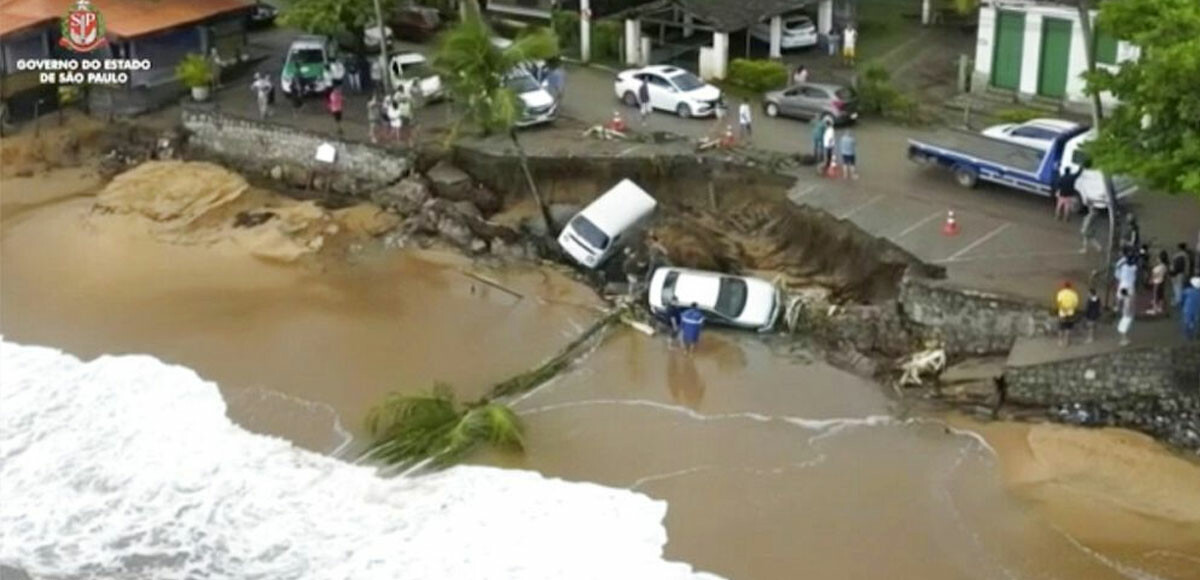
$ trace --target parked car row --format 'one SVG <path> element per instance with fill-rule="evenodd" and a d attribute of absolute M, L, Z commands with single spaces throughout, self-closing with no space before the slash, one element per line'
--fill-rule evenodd
<path fill-rule="evenodd" d="M 694 306 L 708 313 L 711 320 L 726 325 L 763 331 L 772 330 L 781 308 L 779 293 L 773 285 L 763 279 L 675 267 L 659 267 L 651 274 L 648 291 L 649 308 L 656 314 L 665 315 L 672 308 Z M 657 207 L 657 200 L 631 180 L 624 179 L 592 202 L 571 219 L 558 237 L 559 247 L 578 264 L 590 269 L 598 268 L 620 248 L 634 229 L 649 218 Z"/>

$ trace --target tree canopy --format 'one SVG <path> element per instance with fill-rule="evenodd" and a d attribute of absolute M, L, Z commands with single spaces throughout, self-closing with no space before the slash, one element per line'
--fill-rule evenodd
<path fill-rule="evenodd" d="M 327 35 L 336 38 L 361 35 L 361 31 L 369 24 L 374 24 L 375 16 L 373 0 L 287 0 L 280 18 L 282 23 L 315 34 Z"/>
<path fill-rule="evenodd" d="M 1139 47 L 1139 58 L 1124 63 L 1115 71 L 1102 68 L 1088 78 L 1088 91 L 1109 92 L 1122 102 L 1101 127 L 1098 139 L 1090 144 L 1089 151 L 1097 166 L 1114 173 L 1123 173 L 1142 179 L 1152 186 L 1173 193 L 1183 192 L 1200 197 L 1200 3 L 1195 0 L 1104 0 L 1097 21 L 1098 30 Z"/>

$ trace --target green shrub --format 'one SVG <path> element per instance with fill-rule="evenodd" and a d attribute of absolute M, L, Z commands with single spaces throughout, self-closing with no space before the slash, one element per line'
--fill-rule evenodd
<path fill-rule="evenodd" d="M 213 74 L 211 63 L 201 54 L 193 53 L 185 56 L 183 60 L 178 64 L 175 70 L 176 76 L 185 87 L 191 88 L 208 86 L 213 81 Z"/>
<path fill-rule="evenodd" d="M 579 53 L 579 17 L 577 13 L 569 11 L 557 10 L 552 13 L 552 18 L 551 25 L 553 30 L 559 38 L 560 48 L 565 52 Z"/>
<path fill-rule="evenodd" d="M 758 93 L 781 88 L 786 85 L 788 78 L 788 72 L 786 66 L 780 62 L 770 60 L 735 59 L 730 63 L 727 81 L 731 84 Z"/>
<path fill-rule="evenodd" d="M 878 64 L 870 63 L 860 70 L 858 88 L 859 110 L 864 113 L 873 114 L 907 123 L 913 123 L 920 121 L 920 107 L 918 102 L 911 97 L 902 93 L 893 86 L 888 71 Z"/>
<path fill-rule="evenodd" d="M 621 22 L 610 20 L 592 20 L 591 44 L 593 60 L 604 61 L 618 61 L 620 57 L 621 45 L 623 38 L 623 26 Z"/>
<path fill-rule="evenodd" d="M 994 116 L 1000 121 L 1006 123 L 1023 123 L 1042 116 L 1043 114 L 1037 110 L 1026 108 L 1011 108 L 997 111 Z"/>

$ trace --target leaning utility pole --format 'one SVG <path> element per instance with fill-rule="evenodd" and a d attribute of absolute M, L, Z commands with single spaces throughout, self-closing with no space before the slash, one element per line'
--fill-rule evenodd
<path fill-rule="evenodd" d="M 1109 231 L 1105 265 L 1102 271 L 1106 272 L 1106 278 L 1111 282 L 1112 276 L 1108 272 L 1113 265 L 1112 251 L 1115 245 L 1116 227 L 1116 202 L 1113 183 L 1110 175 L 1106 172 L 1102 172 L 1108 213 Z M 1096 58 L 1094 40 L 1094 32 L 1092 26 L 1089 0 L 1078 0 L 1077 5 L 1081 30 L 1083 37 L 1089 77 L 1096 73 Z M 1091 90 L 1093 130 L 1099 132 L 1103 116 L 1102 101 L 1099 93 Z"/>
<path fill-rule="evenodd" d="M 590 62 L 591 51 L 590 42 L 590 23 L 591 19 L 590 0 L 580 0 L 580 42 L 581 60 L 585 63 Z"/>

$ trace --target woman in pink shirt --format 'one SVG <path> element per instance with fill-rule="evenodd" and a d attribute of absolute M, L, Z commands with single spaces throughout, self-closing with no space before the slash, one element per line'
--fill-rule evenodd
<path fill-rule="evenodd" d="M 327 105 L 329 111 L 334 118 L 339 136 L 342 134 L 342 126 L 341 126 L 344 98 L 340 86 L 335 85 L 330 91 L 328 96 Z"/>

